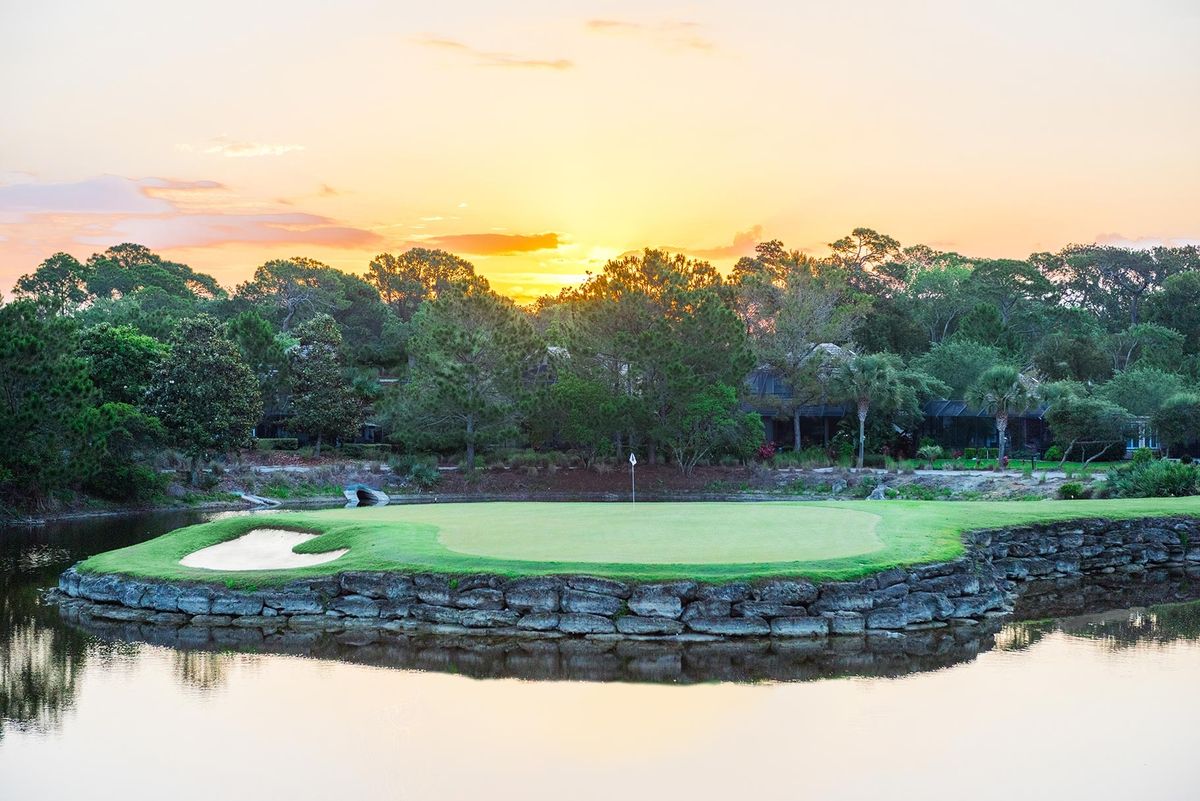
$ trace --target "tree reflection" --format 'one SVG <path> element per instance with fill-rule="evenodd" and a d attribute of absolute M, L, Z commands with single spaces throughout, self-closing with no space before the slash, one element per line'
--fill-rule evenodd
<path fill-rule="evenodd" d="M 185 685 L 203 692 L 211 692 L 222 686 L 228 678 L 227 671 L 235 658 L 234 654 L 199 651 L 176 651 L 173 658 L 175 676 Z"/>
<path fill-rule="evenodd" d="M 41 731 L 54 728 L 60 723 L 63 714 L 74 703 L 77 681 L 84 665 L 87 639 L 81 632 L 62 626 L 56 619 L 56 612 L 40 607 L 33 587 L 20 583 L 14 564 L 0 564 L 0 703 L 0 740 L 8 728 Z"/>

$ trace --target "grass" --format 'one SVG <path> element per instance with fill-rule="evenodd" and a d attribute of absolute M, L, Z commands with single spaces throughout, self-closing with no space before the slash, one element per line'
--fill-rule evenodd
<path fill-rule="evenodd" d="M 897 566 L 948 560 L 963 553 L 961 534 L 969 530 L 1089 518 L 1124 519 L 1153 516 L 1200 516 L 1200 497 L 1066 501 L 1013 501 L 950 503 L 932 501 L 716 503 L 648 503 L 636 505 L 587 503 L 494 503 L 414 505 L 276 513 L 231 517 L 180 529 L 146 542 L 94 556 L 80 566 L 84 572 L 109 572 L 149 578 L 214 581 L 240 587 L 276 585 L 295 578 L 328 575 L 349 570 L 439 572 L 457 574 L 484 572 L 510 576 L 579 573 L 643 580 L 687 579 L 721 581 L 795 575 L 816 580 L 850 579 Z M 186 554 L 264 526 L 316 533 L 321 536 L 297 546 L 296 552 L 316 553 L 347 547 L 350 553 L 330 563 L 292 570 L 227 572 L 182 567 L 179 562 Z"/>

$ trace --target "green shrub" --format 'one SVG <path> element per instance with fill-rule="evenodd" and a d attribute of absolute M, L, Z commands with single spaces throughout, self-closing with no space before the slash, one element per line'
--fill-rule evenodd
<path fill-rule="evenodd" d="M 89 479 L 84 488 L 90 493 L 110 500 L 127 502 L 132 501 L 142 502 L 152 500 L 164 491 L 167 481 L 167 477 L 146 466 L 123 463 L 110 465 Z"/>
<path fill-rule="evenodd" d="M 931 463 L 941 458 L 944 454 L 944 449 L 936 444 L 923 444 L 917 451 L 917 456 L 928 463 Z"/>
<path fill-rule="evenodd" d="M 1061 446 L 1056 445 L 1052 445 L 1044 452 L 1044 459 L 1047 461 L 1052 461 L 1056 462 L 1061 461 L 1064 457 L 1064 452 Z"/>
<path fill-rule="evenodd" d="M 1155 460 L 1147 462 L 1130 463 L 1109 472 L 1108 481 L 1112 494 L 1118 497 L 1180 497 L 1200 494 L 1200 466 L 1165 460 Z"/>
<path fill-rule="evenodd" d="M 1059 498 L 1065 500 L 1075 500 L 1090 497 L 1090 494 L 1080 482 L 1067 482 L 1059 487 L 1058 492 Z"/>
<path fill-rule="evenodd" d="M 962 458 L 968 460 L 977 458 L 977 449 L 968 447 L 963 449 L 962 454 Z"/>
<path fill-rule="evenodd" d="M 261 451 L 293 451 L 298 450 L 299 446 L 298 438 L 293 437 L 288 437 L 284 438 L 259 438 L 255 440 L 255 449 Z"/>
<path fill-rule="evenodd" d="M 343 457 L 359 459 L 365 459 L 369 458 L 378 459 L 386 458 L 391 452 L 390 444 L 372 443 L 343 443 L 338 450 Z"/>
<path fill-rule="evenodd" d="M 887 458 L 881 454 L 864 454 L 863 466 L 866 468 L 883 468 L 887 467 Z"/>
<path fill-rule="evenodd" d="M 1152 450 L 1148 448 L 1142 447 L 1134 450 L 1130 458 L 1130 464 L 1141 465 L 1155 460 L 1155 456 Z"/>

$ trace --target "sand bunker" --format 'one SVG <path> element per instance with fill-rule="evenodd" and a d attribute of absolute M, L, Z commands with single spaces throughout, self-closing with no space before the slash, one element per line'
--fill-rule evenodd
<path fill-rule="evenodd" d="M 251 531 L 240 537 L 195 551 L 180 560 L 180 564 L 187 567 L 227 571 L 242 571 L 299 568 L 331 562 L 347 553 L 349 549 L 341 549 L 315 554 L 300 554 L 292 552 L 294 547 L 319 535 L 279 529 L 263 528 Z"/>

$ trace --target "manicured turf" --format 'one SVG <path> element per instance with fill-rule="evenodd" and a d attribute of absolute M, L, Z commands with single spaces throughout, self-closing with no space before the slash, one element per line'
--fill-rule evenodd
<path fill-rule="evenodd" d="M 584 503 L 494 503 L 413 505 L 235 516 L 176 530 L 154 540 L 92 557 L 80 569 L 156 578 L 208 580 L 244 587 L 276 584 L 298 577 L 331 574 L 348 570 L 391 570 L 520 575 L 579 573 L 648 580 L 685 578 L 712 581 L 798 575 L 820 580 L 853 578 L 895 566 L 950 559 L 962 553 L 961 533 L 968 530 L 1074 519 L 1183 515 L 1200 517 L 1200 496 L 1194 498 L 1015 502 L 945 502 L 899 501 L 717 503 L 646 503 L 637 505 Z M 285 528 L 323 534 L 295 549 L 309 554 L 349 547 L 347 555 L 326 564 L 290 570 L 222 572 L 183 567 L 178 562 L 185 555 L 260 527 Z"/>

